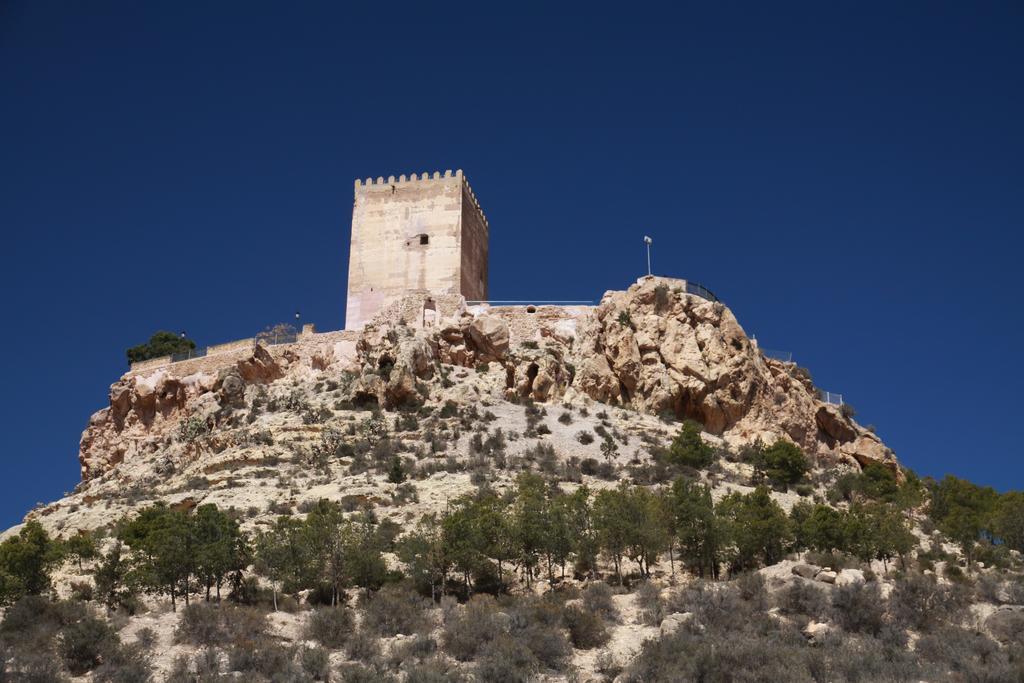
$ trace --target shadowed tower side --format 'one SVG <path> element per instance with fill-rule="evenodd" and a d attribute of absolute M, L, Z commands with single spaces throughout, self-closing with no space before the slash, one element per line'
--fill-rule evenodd
<path fill-rule="evenodd" d="M 440 294 L 460 294 L 468 300 L 486 300 L 488 296 L 488 223 L 462 171 L 446 171 L 443 177 L 440 173 L 405 176 L 355 181 L 345 329 L 360 329 L 388 304 L 412 290 Z"/>

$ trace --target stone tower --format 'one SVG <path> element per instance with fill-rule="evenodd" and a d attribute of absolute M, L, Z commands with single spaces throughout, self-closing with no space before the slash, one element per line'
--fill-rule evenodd
<path fill-rule="evenodd" d="M 486 300 L 488 295 L 488 223 L 468 182 L 461 170 L 452 172 L 393 177 L 355 181 L 347 295 L 346 329 L 360 329 L 388 304 L 410 291 L 462 295 L 468 300 Z"/>

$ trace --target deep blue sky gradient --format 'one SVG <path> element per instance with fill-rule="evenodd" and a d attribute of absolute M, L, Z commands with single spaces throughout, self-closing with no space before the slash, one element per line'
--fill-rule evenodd
<path fill-rule="evenodd" d="M 0 0 L 0 224 L 3 230 L 4 390 L 0 396 L 0 528 L 16 522 L 36 500 L 53 500 L 78 482 L 77 443 L 89 415 L 106 404 L 107 387 L 125 370 L 124 349 L 159 328 L 186 330 L 202 345 L 245 337 L 300 310 L 323 330 L 342 326 L 353 179 L 360 177 L 463 168 L 491 220 L 491 296 L 496 299 L 599 299 L 604 290 L 624 288 L 644 271 L 643 233 L 654 236 L 654 271 L 699 280 L 720 295 L 763 346 L 790 351 L 824 389 L 842 392 L 906 464 L 927 475 L 954 473 L 1002 489 L 1024 487 L 1019 430 L 1022 396 L 1021 226 L 1024 221 L 1024 6 L 1017 2 L 616 4 L 433 3 L 61 2 Z"/>

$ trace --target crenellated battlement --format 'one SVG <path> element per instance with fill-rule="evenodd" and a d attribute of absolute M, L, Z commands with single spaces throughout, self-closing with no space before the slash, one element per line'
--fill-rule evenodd
<path fill-rule="evenodd" d="M 408 176 L 404 174 L 397 176 L 391 175 L 386 178 L 379 176 L 375 179 L 371 177 L 363 179 L 357 178 L 354 182 L 355 189 L 387 191 L 409 185 L 426 183 L 460 181 L 484 222 L 485 227 L 489 227 L 486 215 L 469 182 L 461 169 L 454 170 L 446 169 L 443 174 L 439 171 L 427 172 L 420 174 L 413 173 Z"/>

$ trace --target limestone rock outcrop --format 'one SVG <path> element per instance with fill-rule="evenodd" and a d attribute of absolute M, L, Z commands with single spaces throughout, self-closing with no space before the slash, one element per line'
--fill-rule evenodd
<path fill-rule="evenodd" d="M 391 410 L 445 397 L 470 402 L 489 395 L 493 399 L 607 403 L 650 414 L 692 419 L 733 447 L 788 438 L 821 462 L 880 463 L 898 470 L 895 456 L 874 433 L 863 428 L 839 407 L 822 402 L 808 375 L 794 364 L 765 358 L 724 304 L 686 293 L 684 281 L 646 277 L 624 291 L 607 292 L 597 307 L 465 307 L 448 301 L 429 321 L 408 311 L 424 310 L 422 297 L 396 303 L 359 332 L 267 348 L 259 345 L 212 365 L 173 365 L 123 377 L 110 388 L 109 406 L 93 415 L 81 439 L 80 456 L 83 478 L 95 477 L 140 454 L 164 452 L 180 421 L 187 416 L 203 420 L 211 431 L 234 411 L 244 410 L 256 394 L 289 384 L 329 380 L 344 387 L 344 400 Z M 464 381 L 450 381 L 453 366 L 469 370 L 453 373 Z"/>
<path fill-rule="evenodd" d="M 681 282 L 658 277 L 641 280 L 624 292 L 607 292 L 593 314 L 582 321 L 573 353 L 577 373 L 571 386 L 594 400 L 627 406 L 641 411 L 697 420 L 707 431 L 724 436 L 727 442 L 741 444 L 787 437 L 809 453 L 865 465 L 874 461 L 896 469 L 896 457 L 874 434 L 861 427 L 836 407 L 821 402 L 807 375 L 793 364 L 767 359 L 743 331 L 730 310 L 720 303 L 683 292 Z"/>

